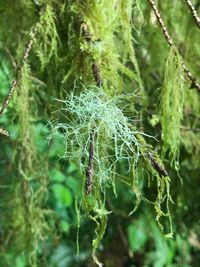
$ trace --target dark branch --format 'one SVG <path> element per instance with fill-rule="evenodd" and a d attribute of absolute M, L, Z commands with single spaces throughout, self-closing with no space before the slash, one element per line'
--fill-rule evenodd
<path fill-rule="evenodd" d="M 93 74 L 97 87 L 102 87 L 103 84 L 100 73 L 100 70 L 96 62 L 93 57 L 93 55 L 90 55 L 92 59 L 93 63 L 92 64 L 92 70 Z M 94 40 L 92 39 L 92 35 L 89 30 L 88 26 L 84 21 L 81 26 L 82 26 L 83 34 L 84 37 L 87 43 L 89 43 L 91 45 L 98 41 L 99 40 Z"/>
<path fill-rule="evenodd" d="M 93 129 L 92 129 L 90 134 L 90 138 L 89 153 L 88 166 L 86 170 L 86 175 L 85 190 L 85 194 L 90 194 L 92 190 L 93 180 L 93 176 L 94 170 L 93 166 L 94 160 L 94 152 L 95 134 Z M 93 55 L 90 55 L 92 59 L 92 68 L 93 76 L 95 80 L 97 87 L 102 87 L 102 81 L 100 73 L 100 70 L 96 62 L 93 57 Z M 92 45 L 95 41 L 92 40 L 92 35 L 89 30 L 88 26 L 84 21 L 81 26 L 83 31 L 83 35 L 85 39 L 85 40 L 88 44 Z"/>
<path fill-rule="evenodd" d="M 10 101 L 17 86 L 19 82 L 21 75 L 22 70 L 25 63 L 26 63 L 30 53 L 37 34 L 40 26 L 42 22 L 41 21 L 37 23 L 36 24 L 35 26 L 32 30 L 30 34 L 30 39 L 26 46 L 26 47 L 22 56 L 22 58 L 18 66 L 17 65 L 16 75 L 15 79 L 12 81 L 8 94 L 1 107 L 0 108 L 0 116 L 2 116 Z"/>
<path fill-rule="evenodd" d="M 88 166 L 88 168 L 87 166 L 86 173 L 86 177 L 85 188 L 85 192 L 87 195 L 91 193 L 92 189 L 93 179 L 93 175 L 94 169 L 93 171 L 94 155 L 94 134 L 92 131 L 90 134 L 89 155 Z"/>
<path fill-rule="evenodd" d="M 5 129 L 0 128 L 0 134 L 7 136 L 9 136 L 9 135 L 8 131 L 4 130 Z"/>
<path fill-rule="evenodd" d="M 102 80 L 100 76 L 100 72 L 99 68 L 96 63 L 97 62 L 93 62 L 92 66 L 93 74 L 97 87 L 102 87 Z"/>
<path fill-rule="evenodd" d="M 175 51 L 177 51 L 177 50 L 170 35 L 166 26 L 156 5 L 154 0 L 148 0 L 151 5 L 158 22 L 165 38 L 169 46 L 174 48 Z M 186 74 L 192 83 L 191 86 L 192 88 L 196 88 L 199 92 L 200 90 L 200 85 L 197 81 L 197 80 L 192 74 L 185 64 L 183 60 L 182 61 L 182 66 Z"/>
<path fill-rule="evenodd" d="M 147 156 L 150 161 L 153 168 L 157 171 L 160 176 L 164 176 L 164 177 L 168 176 L 168 174 L 164 166 L 165 165 L 163 165 L 157 161 L 153 154 L 154 153 L 152 153 L 149 151 L 147 151 Z"/>
<path fill-rule="evenodd" d="M 199 18 L 196 10 L 191 0 L 185 0 L 190 10 L 190 12 L 191 12 L 195 22 L 200 29 L 200 18 Z"/>

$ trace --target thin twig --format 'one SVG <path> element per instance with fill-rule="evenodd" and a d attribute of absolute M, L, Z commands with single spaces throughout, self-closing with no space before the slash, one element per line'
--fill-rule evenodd
<path fill-rule="evenodd" d="M 157 172 L 157 173 L 161 176 L 167 177 L 168 175 L 168 174 L 164 166 L 165 165 L 163 165 L 157 161 L 153 154 L 154 153 L 152 153 L 149 151 L 147 151 L 147 156 L 150 161 L 152 166 Z"/>
<path fill-rule="evenodd" d="M 8 131 L 1 128 L 0 129 L 0 134 L 7 136 L 9 136 L 9 135 Z"/>
<path fill-rule="evenodd" d="M 150 161 L 151 166 L 152 166 L 157 173 L 161 176 L 167 177 L 168 175 L 168 173 L 165 167 L 161 161 L 160 162 L 156 153 L 151 146 L 147 144 L 144 138 L 139 134 L 136 135 L 136 136 L 138 140 L 141 145 L 142 149 L 141 151 L 141 155 L 143 155 L 143 158 L 146 160 Z"/>
<path fill-rule="evenodd" d="M 31 34 L 31 38 L 25 50 L 20 63 L 18 67 L 17 68 L 16 77 L 11 84 L 9 91 L 9 92 L 0 109 L 0 115 L 1 117 L 7 107 L 17 86 L 20 79 L 21 74 L 23 66 L 24 66 L 25 62 L 26 62 L 32 48 L 33 43 L 38 30 L 38 24 L 33 30 Z"/>
<path fill-rule="evenodd" d="M 86 177 L 85 188 L 85 192 L 87 195 L 91 193 L 92 189 L 93 181 L 93 175 L 94 169 L 93 171 L 94 155 L 94 134 L 92 131 L 90 134 L 89 151 L 89 155 L 88 166 L 86 170 Z"/>
<path fill-rule="evenodd" d="M 40 7 L 40 4 L 38 0 L 32 0 L 35 5 L 35 6 Z"/>
<path fill-rule="evenodd" d="M 194 6 L 191 0 L 185 0 L 190 10 L 195 21 L 195 22 L 200 29 L 200 17 L 198 17 L 197 11 Z"/>
<path fill-rule="evenodd" d="M 200 132 L 200 128 L 193 128 L 182 126 L 181 125 L 181 129 L 186 131 L 190 131 L 194 133 L 199 133 Z"/>
<path fill-rule="evenodd" d="M 102 87 L 102 80 L 100 76 L 100 70 L 95 61 L 94 61 L 92 65 L 93 74 L 97 87 Z"/>
<path fill-rule="evenodd" d="M 169 46 L 174 48 L 175 51 L 177 51 L 177 50 L 170 35 L 166 26 L 156 5 L 154 0 L 148 0 L 151 5 L 158 22 L 165 38 Z M 185 64 L 182 58 L 181 63 L 182 61 L 182 66 L 186 74 L 192 83 L 191 86 L 192 88 L 196 88 L 199 92 L 200 90 L 200 85 L 197 81 L 197 80 L 192 74 Z"/>
<path fill-rule="evenodd" d="M 95 140 L 95 136 L 94 129 L 92 129 L 90 133 L 89 146 L 89 154 L 88 165 L 86 171 L 85 194 L 86 193 L 87 195 L 91 193 L 92 189 L 93 181 L 93 176 L 94 170 L 93 166 L 94 162 L 94 152 Z M 100 70 L 94 58 L 93 59 L 93 55 L 90 55 L 92 59 L 92 68 L 93 76 L 95 80 L 97 87 L 101 88 L 102 86 L 102 81 L 100 73 Z M 81 26 L 81 27 L 83 31 L 83 36 L 86 42 L 90 45 L 92 45 L 95 41 L 92 40 L 92 34 L 90 33 L 88 25 L 84 22 L 83 22 Z"/>
<path fill-rule="evenodd" d="M 30 35 L 30 39 L 26 47 L 22 56 L 22 58 L 18 66 L 17 65 L 16 76 L 15 78 L 12 82 L 10 87 L 9 92 L 1 107 L 0 108 L 0 116 L 2 116 L 10 101 L 17 86 L 19 82 L 21 75 L 23 67 L 27 60 L 31 51 L 36 36 L 38 32 L 39 28 L 42 23 L 42 21 L 39 21 L 31 31 Z"/>
<path fill-rule="evenodd" d="M 17 67 L 17 66 L 16 62 L 12 54 L 9 49 L 5 44 L 4 46 L 3 46 L 5 51 L 10 59 L 11 62 L 14 69 L 18 68 Z"/>

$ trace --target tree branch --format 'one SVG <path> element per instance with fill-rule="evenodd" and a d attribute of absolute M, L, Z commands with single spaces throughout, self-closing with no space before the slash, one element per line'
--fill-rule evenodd
<path fill-rule="evenodd" d="M 168 174 L 163 164 L 159 163 L 151 152 L 147 150 L 147 156 L 150 161 L 152 166 L 157 172 L 160 176 L 162 176 L 167 177 L 168 175 Z"/>
<path fill-rule="evenodd" d="M 197 11 L 194 6 L 191 0 L 185 0 L 189 8 L 191 13 L 192 13 L 193 18 L 198 27 L 200 28 L 200 17 L 198 17 Z"/>
<path fill-rule="evenodd" d="M 151 5 L 152 8 L 159 24 L 165 38 L 169 46 L 174 48 L 175 51 L 177 51 L 177 50 L 170 35 L 166 26 L 156 5 L 154 0 L 148 0 Z M 192 88 L 196 88 L 199 92 L 200 90 L 200 85 L 197 81 L 197 80 L 192 74 L 188 68 L 185 64 L 182 58 L 182 66 L 186 74 L 192 83 L 191 86 Z"/>
<path fill-rule="evenodd" d="M 0 134 L 7 136 L 9 136 L 9 135 L 8 131 L 4 130 L 5 129 L 0 128 Z"/>
<path fill-rule="evenodd" d="M 92 64 L 92 68 L 93 76 L 95 80 L 97 87 L 102 87 L 103 84 L 100 73 L 100 70 L 96 62 L 93 57 L 93 55 L 90 55 L 92 59 L 93 63 Z M 89 30 L 88 26 L 84 21 L 81 26 L 82 26 L 83 34 L 86 41 L 88 43 L 91 45 L 95 43 L 98 40 L 93 40 L 92 37 L 92 35 Z"/>
<path fill-rule="evenodd" d="M 93 175 L 94 169 L 93 171 L 94 156 L 95 136 L 94 129 L 92 129 L 90 135 L 89 157 L 88 161 L 88 165 L 86 171 L 85 194 L 86 193 L 87 195 L 91 193 L 92 189 L 93 181 Z M 92 59 L 92 71 L 94 79 L 96 83 L 97 87 L 101 88 L 103 83 L 101 78 L 100 71 L 100 70 L 96 62 L 93 57 L 93 55 L 90 55 Z M 92 40 L 92 35 L 89 30 L 88 26 L 84 21 L 81 26 L 83 31 L 83 35 L 85 39 L 86 42 L 90 45 L 92 45 L 95 41 Z"/>
<path fill-rule="evenodd" d="M 94 169 L 93 171 L 94 155 L 94 134 L 92 131 L 90 134 L 89 155 L 88 166 L 88 168 L 87 166 L 86 173 L 86 177 L 85 188 L 85 192 L 87 195 L 91 193 L 92 189 L 93 179 L 93 175 Z"/>
<path fill-rule="evenodd" d="M 12 81 L 8 94 L 0 108 L 0 115 L 1 117 L 9 104 L 10 101 L 17 86 L 20 79 L 23 67 L 25 63 L 26 63 L 30 53 L 37 34 L 40 26 L 42 23 L 42 21 L 40 21 L 36 23 L 36 24 L 33 28 L 30 33 L 30 39 L 27 44 L 26 46 L 20 62 L 18 66 L 17 65 L 16 75 L 15 79 Z"/>

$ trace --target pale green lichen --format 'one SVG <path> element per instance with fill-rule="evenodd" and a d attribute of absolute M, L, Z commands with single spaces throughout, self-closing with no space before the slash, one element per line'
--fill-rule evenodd
<path fill-rule="evenodd" d="M 83 163 L 83 158 L 88 156 L 90 132 L 93 130 L 96 137 L 95 146 L 95 152 L 94 156 L 96 169 L 95 174 L 99 179 L 102 184 L 112 174 L 114 166 L 119 162 L 123 160 L 132 161 L 133 156 L 137 162 L 140 152 L 140 144 L 137 139 L 136 136 L 140 131 L 130 129 L 128 118 L 126 117 L 118 106 L 120 103 L 123 96 L 108 98 L 105 93 L 97 88 L 92 88 L 88 91 L 85 87 L 85 91 L 78 96 L 74 95 L 73 93 L 68 96 L 66 100 L 62 100 L 64 106 L 61 110 L 65 117 L 70 116 L 66 123 L 63 122 L 53 123 L 52 133 L 51 133 L 50 137 L 57 135 L 62 136 L 65 144 L 65 152 L 63 157 L 68 158 L 78 158 L 83 171 L 85 168 L 87 163 Z M 102 150 L 106 153 L 102 155 Z"/>
<path fill-rule="evenodd" d="M 143 197 L 139 187 L 142 177 L 139 173 L 139 169 L 141 158 L 144 158 L 146 167 L 156 178 L 157 190 L 157 197 L 155 201 L 149 201 L 155 208 L 156 214 L 156 218 L 162 230 L 163 228 L 159 219 L 164 216 L 169 218 L 170 224 L 170 235 L 172 231 L 171 219 L 169 211 L 169 203 L 171 199 L 169 191 L 169 187 L 170 181 L 169 177 L 165 177 L 158 173 L 148 158 L 148 153 L 152 153 L 155 161 L 161 169 L 164 167 L 158 156 L 146 142 L 142 136 L 146 135 L 136 130 L 132 124 L 131 120 L 126 117 L 120 107 L 123 103 L 126 94 L 110 98 L 100 89 L 94 86 L 86 88 L 82 84 L 83 90 L 79 95 L 75 95 L 76 87 L 71 94 L 67 95 L 66 100 L 59 100 L 63 105 L 60 111 L 62 115 L 62 121 L 56 122 L 51 122 L 52 131 L 49 139 L 58 136 L 62 138 L 65 149 L 65 153 L 60 157 L 71 159 L 78 161 L 83 174 L 83 188 L 84 204 L 85 210 L 89 212 L 93 211 L 98 215 L 92 219 L 97 223 L 97 233 L 102 229 L 102 233 L 105 231 L 104 227 L 99 225 L 96 220 L 97 217 L 104 222 L 107 220 L 103 217 L 107 214 L 107 212 L 100 196 L 106 192 L 106 188 L 110 183 L 115 185 L 115 180 L 123 180 L 123 176 L 131 177 L 131 169 L 133 172 L 133 176 L 132 180 L 126 180 L 127 185 L 129 185 L 135 194 L 136 198 L 136 205 L 131 214 L 137 209 Z M 94 165 L 93 176 L 94 181 L 92 193 L 93 195 L 90 199 L 84 194 L 85 172 L 88 165 L 90 137 L 91 132 L 95 134 L 94 151 Z M 127 170 L 125 174 L 119 172 L 118 167 L 120 163 L 127 164 Z M 97 234 L 97 239 L 92 245 L 95 252 L 97 247 L 103 235 L 104 234 Z M 165 205 L 167 212 L 163 212 L 161 206 Z M 103 214 L 98 212 L 104 210 Z"/>

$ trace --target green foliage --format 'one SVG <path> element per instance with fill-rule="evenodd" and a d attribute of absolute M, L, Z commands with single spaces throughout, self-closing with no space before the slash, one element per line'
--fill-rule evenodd
<path fill-rule="evenodd" d="M 67 207 L 68 206 L 70 206 L 72 202 L 72 199 L 70 191 L 62 185 L 58 184 L 54 184 L 52 187 L 53 192 L 55 196 L 57 202 Z"/>
<path fill-rule="evenodd" d="M 130 246 L 131 250 L 135 253 L 138 251 L 140 251 L 146 247 L 150 246 L 151 250 L 145 254 L 142 262 L 142 266 L 148 266 L 153 263 L 155 267 L 174 266 L 172 267 L 179 266 L 190 266 L 188 264 L 190 260 L 188 256 L 189 251 L 188 241 L 181 237 L 182 236 L 177 235 L 173 241 L 165 238 L 161 233 L 157 227 L 153 219 L 146 214 L 141 215 L 140 219 L 136 221 L 129 225 L 128 230 L 128 234 Z M 180 253 L 178 257 L 174 258 L 178 250 Z M 148 225 L 145 224 L 148 217 Z"/>
<path fill-rule="evenodd" d="M 145 233 L 145 226 L 144 224 L 145 222 L 141 220 L 141 221 L 138 222 L 138 224 L 130 224 L 128 228 L 128 234 L 130 246 L 130 249 L 134 252 L 136 252 L 142 249 L 145 244 L 147 240 L 147 235 Z"/>

